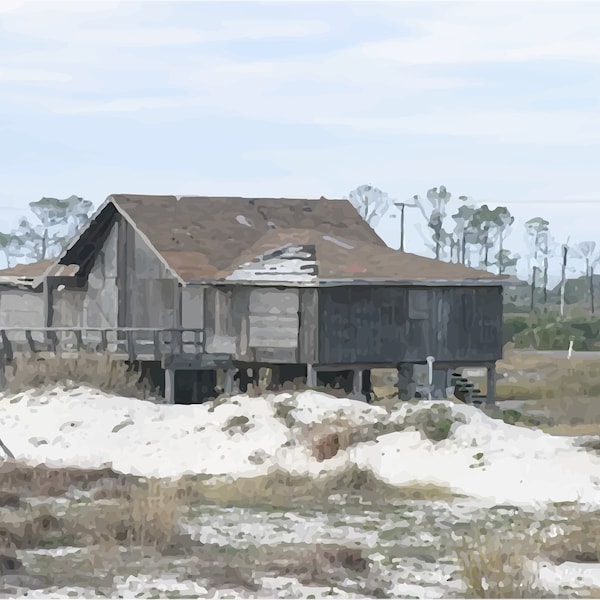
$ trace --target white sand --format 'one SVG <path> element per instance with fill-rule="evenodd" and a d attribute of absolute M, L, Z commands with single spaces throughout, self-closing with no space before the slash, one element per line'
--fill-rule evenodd
<path fill-rule="evenodd" d="M 577 500 L 600 507 L 600 458 L 575 447 L 572 440 L 514 426 L 489 418 L 476 408 L 444 402 L 456 417 L 461 415 L 466 424 L 454 423 L 449 439 L 436 443 L 424 438 L 416 431 L 400 431 L 380 436 L 376 442 L 359 444 L 325 462 L 318 462 L 312 457 L 306 435 L 311 424 L 326 423 L 342 427 L 373 423 L 390 418 L 384 409 L 359 402 L 309 391 L 294 396 L 287 394 L 257 398 L 238 396 L 210 411 L 211 404 L 187 406 L 169 406 L 104 394 L 85 388 L 68 391 L 57 388 L 43 393 L 0 398 L 0 436 L 18 459 L 33 464 L 69 465 L 90 468 L 108 465 L 121 472 L 143 475 L 167 477 L 188 473 L 203 473 L 235 478 L 260 476 L 275 468 L 290 472 L 316 475 L 326 470 L 347 468 L 355 464 L 394 486 L 435 483 L 487 503 L 534 504 Z M 290 430 L 275 414 L 280 403 L 296 407 L 290 412 L 298 425 Z M 245 417 L 249 428 L 245 433 L 226 427 L 233 417 Z M 400 429 L 407 409 L 415 406 L 406 405 L 390 416 Z M 422 402 L 416 408 L 429 407 L 432 403 Z M 288 447 L 293 438 L 297 444 Z"/>

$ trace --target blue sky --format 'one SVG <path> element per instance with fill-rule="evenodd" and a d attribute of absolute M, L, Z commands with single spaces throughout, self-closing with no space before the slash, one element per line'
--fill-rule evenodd
<path fill-rule="evenodd" d="M 597 173 L 600 162 L 600 42 L 600 4 L 587 2 L 382 2 L 310 2 L 234 3 L 129 1 L 28 2 L 1 0 L 0 9 L 0 229 L 9 229 L 31 200 L 80 194 L 98 204 L 114 192 L 311 197 L 341 197 L 362 183 L 374 184 L 400 200 L 443 183 L 455 195 L 468 195 L 477 202 L 507 205 L 518 219 L 507 244 L 524 254 L 523 222 L 542 213 L 549 221 L 556 241 L 596 239 L 600 204 Z M 424 253 L 424 229 L 416 210 L 408 217 L 407 250 Z M 380 232 L 391 245 L 398 245 L 397 219 L 383 221 Z"/>

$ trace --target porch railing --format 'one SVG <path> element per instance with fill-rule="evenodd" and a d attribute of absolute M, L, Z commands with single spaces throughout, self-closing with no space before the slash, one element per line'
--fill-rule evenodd
<path fill-rule="evenodd" d="M 179 356 L 197 357 L 205 353 L 205 334 L 203 329 L 175 328 L 154 328 L 132 327 L 105 328 L 95 327 L 46 327 L 30 328 L 9 327 L 0 329 L 0 353 L 5 360 L 11 360 L 16 353 L 30 352 L 35 353 L 69 354 L 83 351 L 94 352 L 106 352 L 131 360 L 161 360 L 166 357 Z"/>

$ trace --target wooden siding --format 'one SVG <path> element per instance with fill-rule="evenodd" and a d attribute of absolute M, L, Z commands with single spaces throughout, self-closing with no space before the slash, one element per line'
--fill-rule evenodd
<path fill-rule="evenodd" d="M 84 326 L 97 327 L 112 327 L 117 325 L 118 319 L 118 301 L 119 297 L 117 283 L 117 242 L 118 236 L 116 223 L 114 223 L 104 244 L 97 254 L 89 272 L 83 300 L 83 315 L 82 319 Z"/>
<path fill-rule="evenodd" d="M 438 361 L 458 362 L 462 361 L 473 362 L 491 361 L 501 358 L 502 346 L 502 296 L 500 287 L 462 288 L 421 288 L 409 300 L 409 295 L 418 289 L 402 287 L 359 286 L 319 289 L 319 363 L 326 364 L 421 362 L 431 355 Z"/>
<path fill-rule="evenodd" d="M 121 321 L 124 326 L 137 327 L 162 327 L 166 328 L 179 326 L 178 282 L 142 238 L 128 223 L 120 227 L 120 234 L 126 237 L 119 245 L 120 251 L 119 267 L 126 272 L 119 280 L 121 285 L 120 294 L 121 309 L 123 314 Z"/>
<path fill-rule="evenodd" d="M 440 290 L 436 293 L 437 304 L 444 307 L 439 325 L 440 339 L 438 343 L 438 350 L 439 360 L 449 360 L 462 356 L 484 360 L 495 360 L 502 357 L 502 289 L 495 287 L 490 288 L 462 288 L 455 290 L 447 288 Z"/>
<path fill-rule="evenodd" d="M 318 296 L 318 290 L 313 288 L 300 289 L 300 313 L 299 336 L 299 362 L 307 364 L 312 364 L 318 362 Z"/>
<path fill-rule="evenodd" d="M 63 287 L 62 289 L 52 289 L 51 293 L 52 311 L 52 320 L 51 325 L 55 327 L 81 327 L 84 325 L 83 320 L 83 310 L 84 300 L 86 295 L 84 290 Z"/>
<path fill-rule="evenodd" d="M 222 353 L 231 354 L 235 354 L 236 350 L 236 340 L 238 333 L 235 328 L 234 317 L 232 309 L 232 290 L 225 288 L 208 287 L 205 292 L 205 316 L 206 348 L 207 352 L 217 354 Z"/>
<path fill-rule="evenodd" d="M 182 327 L 187 328 L 202 328 L 204 323 L 204 288 L 199 286 L 189 286 L 182 289 Z"/>
<path fill-rule="evenodd" d="M 0 288 L 0 327 L 41 327 L 45 326 L 44 319 L 45 312 L 44 307 L 44 294 L 36 291 L 20 289 Z"/>
<path fill-rule="evenodd" d="M 280 290 L 266 288 L 268 289 L 253 289 L 250 295 L 249 312 L 249 346 L 253 348 L 294 349 L 298 347 L 299 317 L 299 297 L 298 290 Z"/>

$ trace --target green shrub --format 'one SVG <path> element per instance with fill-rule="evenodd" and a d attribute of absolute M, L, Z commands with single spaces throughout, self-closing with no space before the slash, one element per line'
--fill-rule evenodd
<path fill-rule="evenodd" d="M 435 404 L 429 407 L 420 409 L 413 412 L 406 412 L 402 426 L 403 429 L 411 427 L 420 432 L 431 441 L 438 442 L 445 440 L 449 437 L 452 426 L 457 422 L 462 424 L 466 423 L 466 419 L 460 414 L 454 414 L 451 408 L 443 404 Z"/>
<path fill-rule="evenodd" d="M 515 348 L 532 348 L 540 350 L 565 350 L 569 347 L 569 343 L 573 340 L 573 347 L 575 351 L 588 351 L 600 349 L 600 318 L 572 318 L 561 320 L 555 315 L 509 315 L 504 318 L 503 337 L 504 343 L 514 342 Z"/>

